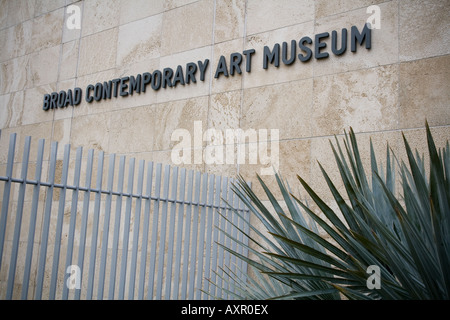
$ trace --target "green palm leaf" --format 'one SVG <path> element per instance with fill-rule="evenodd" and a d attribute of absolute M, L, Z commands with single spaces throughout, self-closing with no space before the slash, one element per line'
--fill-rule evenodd
<path fill-rule="evenodd" d="M 427 122 L 426 131 L 430 170 L 426 174 L 424 157 L 413 151 L 404 135 L 403 139 L 408 162 L 400 161 L 387 145 L 385 167 L 381 167 L 370 140 L 370 170 L 368 174 L 363 165 L 355 133 L 352 129 L 344 135 L 343 147 L 336 137 L 334 144 L 330 142 L 343 185 L 343 191 L 338 189 L 320 163 L 319 167 L 338 207 L 334 209 L 316 193 L 302 177 L 298 176 L 298 180 L 320 212 L 315 213 L 306 202 L 293 195 L 288 185 L 279 174 L 275 175 L 277 186 L 281 192 L 284 207 L 260 176 L 256 176 L 268 199 L 267 206 L 240 175 L 233 190 L 256 218 L 262 222 L 267 231 L 259 230 L 249 223 L 250 230 L 259 238 L 258 242 L 249 233 L 245 234 L 254 246 L 235 239 L 224 230 L 219 230 L 249 250 L 254 258 L 247 257 L 221 245 L 224 250 L 247 262 L 249 267 L 255 269 L 255 279 L 249 279 L 246 284 L 239 283 L 236 298 L 279 299 L 338 299 L 344 296 L 349 299 L 450 299 L 450 150 L 448 141 L 443 149 L 437 149 Z M 366 271 L 369 265 L 379 266 L 381 289 L 368 289 L 367 282 L 369 275 Z M 397 197 L 395 188 L 398 175 L 403 192 Z M 319 233 L 319 228 L 325 232 L 326 238 Z M 398 167 L 399 175 L 395 174 Z"/>

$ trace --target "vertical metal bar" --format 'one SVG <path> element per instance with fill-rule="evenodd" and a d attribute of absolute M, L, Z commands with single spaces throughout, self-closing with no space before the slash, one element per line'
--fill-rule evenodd
<path fill-rule="evenodd" d="M 216 227 L 219 221 L 217 212 L 213 207 L 209 207 L 209 212 L 208 234 L 207 243 L 206 261 L 205 272 L 205 278 L 210 279 L 213 284 L 213 288 L 209 289 L 210 282 L 205 282 L 205 292 L 209 292 L 214 296 L 217 288 L 216 283 L 217 254 L 218 231 Z M 220 204 L 221 176 L 215 176 L 215 190 L 211 189 L 212 194 L 213 193 L 214 202 L 211 199 L 211 205 L 214 203 L 217 207 Z M 207 298 L 212 299 L 211 294 Z"/>
<path fill-rule="evenodd" d="M 17 260 L 19 246 L 20 232 L 22 221 L 24 200 L 26 187 L 26 181 L 27 177 L 28 167 L 30 148 L 31 137 L 27 136 L 25 139 L 23 156 L 22 160 L 21 177 L 22 181 L 19 188 L 19 195 L 17 203 L 17 209 L 13 239 L 11 257 L 9 269 L 7 288 L 6 297 L 9 301 L 12 298 Z"/>
<path fill-rule="evenodd" d="M 69 228 L 67 249 L 66 254 L 66 262 L 64 272 L 64 282 L 62 296 L 63 301 L 68 299 L 68 286 L 64 284 L 66 284 L 66 278 L 70 276 L 67 272 L 69 266 L 72 265 L 72 261 L 73 245 L 75 232 L 76 222 L 76 218 L 78 201 L 80 178 L 81 165 L 82 155 L 82 147 L 78 147 L 76 154 L 76 159 L 73 185 L 75 188 L 72 193 L 71 211 Z"/>
<path fill-rule="evenodd" d="M 179 199 L 181 203 L 178 208 L 178 214 L 177 235 L 177 239 L 176 247 L 174 273 L 175 271 L 174 280 L 173 299 L 178 299 L 179 291 L 180 272 L 181 258 L 182 240 L 184 235 L 183 234 L 184 211 L 185 205 L 184 201 L 185 199 L 186 168 L 181 168 L 180 181 L 180 194 Z"/>
<path fill-rule="evenodd" d="M 196 275 L 196 288 L 197 288 L 195 296 L 197 300 L 201 299 L 201 293 L 200 289 L 202 288 L 203 272 L 204 251 L 205 241 L 205 235 L 206 213 L 206 206 L 202 206 L 201 211 L 200 234 L 198 241 L 199 248 L 198 249 L 198 255 L 197 259 L 198 263 Z M 208 179 L 208 175 L 204 172 L 202 179 L 202 203 L 206 204 L 207 196 Z M 193 290 L 193 285 L 190 289 Z M 214 177 L 211 175 L 211 179 Z M 210 184 L 212 184 L 211 180 Z M 196 243 L 193 244 L 196 245 Z"/>
<path fill-rule="evenodd" d="M 237 227 L 233 227 L 233 232 L 232 234 L 234 239 L 239 239 L 238 230 L 240 218 L 237 214 L 233 216 L 233 220 L 234 224 Z M 235 262 L 235 266 L 232 266 L 235 268 L 238 279 L 240 279 L 241 265 L 242 260 L 237 258 L 234 255 L 233 258 Z M 235 241 L 233 241 L 233 251 L 241 253 L 239 251 L 242 246 Z M 239 197 L 235 195 L 234 199 L 233 208 L 239 209 Z"/>
<path fill-rule="evenodd" d="M 169 225 L 168 243 L 167 258 L 166 273 L 165 278 L 166 280 L 165 285 L 165 299 L 170 299 L 171 288 L 172 276 L 172 264 L 173 260 L 175 225 L 176 206 L 177 206 L 176 200 L 177 198 L 178 171 L 178 167 L 174 167 L 172 171 L 172 200 L 175 200 L 171 205 L 171 215 Z"/>
<path fill-rule="evenodd" d="M 98 298 L 99 300 L 103 299 L 104 293 L 104 285 L 106 269 L 107 252 L 108 248 L 109 229 L 110 221 L 111 207 L 113 187 L 114 174 L 115 162 L 115 154 L 111 154 L 109 158 L 108 179 L 107 185 L 107 189 L 108 193 L 106 197 L 105 210 L 102 243 L 101 260 L 100 265 L 98 287 Z"/>
<path fill-rule="evenodd" d="M 26 300 L 28 296 L 28 291 L 30 276 L 32 257 L 34 241 L 36 225 L 36 221 L 39 198 L 41 183 L 42 166 L 45 141 L 44 139 L 40 139 L 38 145 L 35 176 L 36 184 L 33 189 L 33 195 L 31 207 L 30 219 L 28 235 L 27 248 L 24 270 L 23 282 L 21 296 L 21 300 Z"/>
<path fill-rule="evenodd" d="M 143 231 L 143 236 L 141 250 L 140 273 L 139 279 L 138 298 L 140 300 L 144 299 L 145 275 L 147 256 L 148 241 L 149 227 L 150 218 L 151 200 L 152 189 L 153 169 L 153 162 L 148 162 L 147 176 L 146 197 L 148 197 L 145 202 L 144 214 Z"/>
<path fill-rule="evenodd" d="M 86 299 L 91 300 L 92 298 L 94 281 L 95 269 L 96 258 L 97 244 L 98 231 L 99 225 L 99 217 L 101 201 L 101 195 L 103 174 L 104 158 L 104 152 L 100 151 L 98 157 L 97 175 L 96 182 L 96 190 L 98 190 L 95 195 L 94 206 L 94 212 L 92 232 L 91 245 L 91 249 L 89 263 L 88 282 L 87 286 Z M 76 299 L 80 299 L 80 291 L 76 291 Z"/>
<path fill-rule="evenodd" d="M 58 143 L 54 141 L 51 145 L 51 151 L 49 171 L 49 177 L 48 182 L 50 186 L 47 192 L 45 204 L 43 225 L 41 235 L 41 243 L 39 253 L 39 260 L 38 271 L 36 281 L 36 286 L 35 299 L 40 300 L 42 296 L 43 283 L 47 250 L 49 227 L 53 196 L 56 163 Z"/>
<path fill-rule="evenodd" d="M 217 291 L 216 296 L 222 299 L 222 286 L 223 288 L 222 280 L 224 264 L 224 249 L 216 244 L 218 255 L 218 263 L 216 271 L 219 276 L 217 280 Z M 216 209 L 216 216 L 217 224 L 215 227 L 215 232 L 218 233 L 218 228 L 225 230 L 225 220 L 223 216 L 227 211 L 224 209 Z M 225 206 L 225 200 L 227 196 L 228 178 L 224 177 L 222 180 L 222 188 L 220 193 L 219 200 L 222 206 Z M 225 244 L 225 236 L 223 232 L 220 232 L 220 236 L 217 242 L 223 245 Z M 219 211 L 221 214 L 223 215 L 219 215 Z"/>
<path fill-rule="evenodd" d="M 111 267 L 110 273 L 109 292 L 109 298 L 110 300 L 114 299 L 115 284 L 116 276 L 117 263 L 118 247 L 120 224 L 121 212 L 122 206 L 123 188 L 124 174 L 125 160 L 125 156 L 121 156 L 119 164 L 119 178 L 118 182 L 117 191 L 119 195 L 116 201 L 116 209 L 114 225 L 114 231 L 112 248 Z"/>
<path fill-rule="evenodd" d="M 69 161 L 70 151 L 70 145 L 66 145 L 65 147 L 63 163 L 63 168 L 61 182 L 63 186 L 60 191 L 60 195 L 57 221 L 55 237 L 54 250 L 50 290 L 49 298 L 52 300 L 55 299 L 59 261 L 60 250 L 61 242 L 61 238 L 63 223 L 64 212 L 66 192 L 67 188 L 67 181 Z"/>
<path fill-rule="evenodd" d="M 211 258 L 211 252 L 213 244 L 212 243 L 212 229 L 214 217 L 214 210 L 213 206 L 214 200 L 214 179 L 217 185 L 218 178 L 215 177 L 215 175 L 210 175 L 209 187 L 208 194 L 208 200 L 207 204 L 208 208 L 208 220 L 206 230 L 205 258 L 205 269 L 204 274 L 205 272 L 204 278 L 208 279 L 210 278 Z M 206 280 L 204 285 L 197 288 L 204 289 L 203 298 L 209 298 L 206 292 L 210 293 L 209 288 L 209 282 Z"/>
<path fill-rule="evenodd" d="M 250 219 L 250 212 L 248 211 L 244 211 L 243 214 L 244 219 L 245 217 L 244 225 L 244 229 L 245 234 L 249 234 L 250 229 L 249 225 Z M 243 255 L 247 257 L 248 257 L 248 251 L 247 246 L 249 241 L 248 237 L 243 235 L 244 239 L 243 240 L 245 246 L 243 249 Z M 246 261 L 242 261 L 242 268 L 243 272 L 245 272 L 242 279 L 244 281 L 246 281 L 247 273 L 247 263 Z M 242 209 L 247 209 L 245 205 L 242 202 Z M 249 187 L 251 188 L 251 182 L 248 182 Z"/>
<path fill-rule="evenodd" d="M 3 253 L 4 243 L 6 231 L 7 217 L 9 205 L 10 192 L 11 188 L 11 180 L 13 171 L 13 167 L 15 150 L 16 138 L 16 134 L 14 133 L 10 135 L 7 164 L 6 172 L 6 176 L 9 180 L 5 182 L 3 194 L 2 208 L 0 222 L 0 269 L 1 269 Z"/>
<path fill-rule="evenodd" d="M 161 222 L 160 239 L 159 247 L 158 268 L 156 292 L 156 299 L 160 300 L 162 296 L 163 278 L 164 265 L 165 245 L 167 218 L 168 198 L 170 175 L 170 166 L 166 164 L 164 174 L 164 188 L 163 193 L 164 201 L 162 204 Z"/>
<path fill-rule="evenodd" d="M 85 191 L 83 201 L 82 216 L 80 234 L 80 242 L 79 247 L 78 260 L 77 264 L 80 270 L 80 275 L 83 275 L 85 249 L 87 228 L 88 216 L 89 212 L 90 194 L 91 182 L 92 178 L 93 164 L 94 150 L 90 149 L 88 153 L 85 186 L 88 191 Z M 81 293 L 81 286 L 80 289 L 76 288 L 75 291 L 75 299 L 80 299 Z M 82 277 L 80 280 L 80 286 L 82 281 Z"/>
<path fill-rule="evenodd" d="M 159 162 L 156 167 L 155 188 L 155 193 L 156 201 L 154 207 L 153 213 L 152 228 L 152 233 L 150 254 L 149 269 L 149 279 L 148 286 L 147 299 L 153 299 L 154 284 L 154 280 L 155 270 L 157 245 L 158 231 L 159 210 L 160 198 L 160 194 L 161 178 L 162 166 Z"/>
<path fill-rule="evenodd" d="M 239 197 L 238 202 L 238 207 L 240 210 L 241 215 L 244 217 L 244 219 L 240 218 L 238 219 L 239 223 L 238 225 L 239 225 L 240 230 L 244 230 L 245 225 L 245 212 L 242 211 L 244 207 L 243 206 L 243 202 Z M 244 276 L 243 271 L 244 273 L 244 264 L 245 262 L 241 259 L 239 259 L 239 273 L 238 271 L 239 278 L 241 281 Z M 243 243 L 246 237 L 243 233 L 239 231 L 238 236 L 238 240 L 242 241 Z M 244 254 L 244 248 L 242 245 L 238 245 L 238 253 L 245 255 Z"/>
<path fill-rule="evenodd" d="M 226 224 L 226 231 L 228 235 L 231 235 L 232 229 L 232 219 L 233 211 L 228 209 L 233 205 L 233 197 L 234 193 L 231 189 L 231 185 L 234 183 L 234 179 L 230 179 L 227 187 L 228 191 L 227 206 L 226 215 L 228 220 Z M 227 268 L 227 274 L 232 274 L 233 267 L 231 259 L 232 259 L 231 254 L 227 251 L 225 254 L 225 261 L 224 263 Z M 234 284 L 233 280 L 227 275 L 228 284 L 224 287 L 234 293 Z M 232 245 L 230 237 L 226 237 L 226 244 L 227 248 L 231 248 Z M 225 299 L 227 299 L 229 295 L 225 295 Z"/>
<path fill-rule="evenodd" d="M 128 184 L 127 191 L 128 194 L 126 202 L 125 217 L 123 233 L 122 246 L 121 270 L 120 274 L 119 289 L 119 299 L 124 300 L 126 277 L 127 264 L 128 250 L 129 241 L 130 225 L 131 212 L 132 202 L 132 196 L 134 181 L 135 158 L 131 158 L 129 164 L 129 168 L 127 184 Z"/>
<path fill-rule="evenodd" d="M 136 275 L 137 257 L 139 241 L 140 218 L 141 216 L 141 208 L 143 193 L 143 187 L 144 171 L 145 161 L 141 160 L 139 163 L 138 180 L 137 189 L 137 193 L 138 197 L 136 201 L 135 213 L 135 217 L 133 227 L 133 234 L 132 253 L 130 269 L 129 289 L 128 296 L 130 300 L 135 298 L 134 297 L 135 281 Z"/>
<path fill-rule="evenodd" d="M 188 204 L 186 206 L 186 223 L 184 236 L 183 259 L 182 281 L 181 292 L 181 299 L 185 301 L 187 293 L 188 271 L 189 253 L 189 248 L 191 229 L 191 222 L 192 208 L 191 204 L 192 202 L 193 180 L 193 170 L 190 170 L 188 177 L 187 196 L 187 200 Z M 185 172 L 182 176 L 183 177 L 185 176 Z M 193 261 L 195 262 L 195 258 Z"/>
<path fill-rule="evenodd" d="M 200 259 L 197 259 L 197 244 L 203 245 L 203 236 L 200 241 L 197 240 L 198 234 L 198 221 L 200 212 L 199 211 L 200 209 L 198 205 L 200 197 L 201 181 L 201 176 L 200 172 L 196 172 L 195 185 L 195 189 L 194 202 L 195 204 L 193 210 L 194 210 L 193 223 L 193 228 L 191 246 L 190 264 L 189 287 L 189 298 L 190 300 L 194 299 L 194 288 L 196 272 L 196 264 L 197 260 L 200 264 Z M 206 181 L 206 177 L 205 180 L 203 191 L 206 190 Z M 206 200 L 206 191 L 203 193 Z M 204 233 L 204 229 L 202 229 Z"/>

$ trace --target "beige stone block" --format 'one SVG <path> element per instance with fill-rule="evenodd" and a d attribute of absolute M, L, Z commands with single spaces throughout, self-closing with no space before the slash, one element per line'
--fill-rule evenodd
<path fill-rule="evenodd" d="M 191 3 L 198 1 L 199 0 L 165 0 L 164 3 L 164 10 L 169 10 L 173 9 L 190 4 Z"/>
<path fill-rule="evenodd" d="M 307 181 L 316 193 L 327 202 L 334 200 L 333 196 L 318 163 L 323 167 L 329 177 L 344 199 L 349 199 L 347 194 L 332 150 L 332 146 L 338 151 L 338 143 L 347 160 L 348 159 L 345 147 L 346 138 L 342 133 L 334 137 L 320 137 L 311 139 L 311 181 Z M 378 166 L 378 169 L 383 168 L 381 172 L 386 173 L 386 159 L 388 145 L 391 151 L 391 163 L 393 160 L 393 151 L 396 156 L 398 154 L 399 140 L 400 135 L 398 131 L 388 131 L 390 132 L 364 133 L 360 133 L 356 134 L 357 144 L 362 163 L 368 179 L 369 184 L 371 183 L 372 171 L 370 152 L 370 142 L 372 142 Z M 347 135 L 350 129 L 346 128 Z M 396 165 L 396 174 L 399 168 Z M 349 149 L 352 154 L 354 149 Z M 350 142 L 349 146 L 352 148 Z"/>
<path fill-rule="evenodd" d="M 235 0 L 216 1 L 215 25 L 214 30 L 215 43 L 217 43 L 243 37 L 244 36 L 245 10 L 245 4 L 243 1 Z"/>
<path fill-rule="evenodd" d="M 77 66 L 79 49 L 79 40 L 75 40 L 73 41 L 64 43 L 62 46 L 61 59 L 59 70 L 59 75 L 58 80 L 64 80 L 68 79 L 75 78 L 77 70 Z"/>
<path fill-rule="evenodd" d="M 1 129 L 10 127 L 14 127 L 18 126 L 22 124 L 22 119 L 24 104 L 24 91 L 18 91 L 12 93 L 0 96 L 0 127 Z"/>
<path fill-rule="evenodd" d="M 51 122 L 43 122 L 35 124 L 24 125 L 11 131 L 17 133 L 16 145 L 15 162 L 22 162 L 23 152 L 23 148 L 26 136 L 32 137 L 32 141 L 36 142 L 40 139 L 44 139 L 48 141 L 51 139 L 52 126 Z M 37 159 L 37 147 L 35 147 L 30 149 L 30 159 Z M 48 156 L 48 151 L 44 151 L 44 160 L 48 159 L 47 154 Z M 50 148 L 48 144 L 45 150 L 49 150 Z M 8 137 L 6 143 L 9 143 L 9 132 Z"/>
<path fill-rule="evenodd" d="M 72 150 L 76 150 L 79 145 L 86 149 L 93 149 L 108 152 L 110 126 L 110 113 L 105 113 L 103 114 L 99 114 L 76 117 L 72 119 L 71 138 Z"/>
<path fill-rule="evenodd" d="M 0 0 L 0 6 L 2 9 L 0 12 L 0 28 L 3 29 L 7 27 L 8 26 L 7 22 L 8 16 L 8 11 L 9 1 L 7 0 Z"/>
<path fill-rule="evenodd" d="M 279 141 L 279 168 L 277 172 L 280 173 L 285 183 L 290 189 L 293 194 L 304 199 L 305 192 L 297 178 L 297 174 L 307 181 L 310 181 L 310 172 L 311 140 L 288 140 L 286 141 Z M 256 176 L 259 175 L 275 197 L 277 199 L 282 200 L 283 198 L 275 177 L 275 175 L 261 175 L 261 168 L 266 168 L 267 166 L 262 164 L 259 159 L 257 164 L 250 164 L 247 159 L 244 164 L 239 164 L 239 174 L 243 176 L 245 180 L 252 183 L 252 188 L 261 200 L 267 200 L 268 198 L 264 190 Z M 269 144 L 269 153 L 272 149 Z"/>
<path fill-rule="evenodd" d="M 79 77 L 76 80 L 76 86 L 81 88 L 83 92 L 82 100 L 80 104 L 74 108 L 73 115 L 75 117 L 83 115 L 91 114 L 104 113 L 110 111 L 114 108 L 114 104 L 113 99 L 119 99 L 113 97 L 109 100 L 94 101 L 88 104 L 85 100 L 86 91 L 86 87 L 90 84 L 94 85 L 99 82 L 100 83 L 118 78 L 118 76 L 115 69 L 110 69 L 108 70 Z"/>
<path fill-rule="evenodd" d="M 30 124 L 49 121 L 52 121 L 54 117 L 54 113 L 61 110 L 53 110 L 43 111 L 43 98 L 45 94 L 50 94 L 56 91 L 56 83 L 52 83 L 44 85 L 35 87 L 25 90 L 24 99 L 24 104 L 23 108 L 22 121 L 23 124 Z"/>
<path fill-rule="evenodd" d="M 246 60 L 245 55 L 242 54 L 243 50 L 243 39 L 237 39 L 235 40 L 229 41 L 214 45 L 214 57 L 212 62 L 211 60 L 211 69 L 213 78 L 212 83 L 212 92 L 216 93 L 241 89 L 244 75 L 246 72 Z M 233 53 L 240 53 L 242 56 L 242 61 L 240 64 L 241 74 L 238 74 L 236 70 L 233 75 L 230 74 L 230 65 L 231 61 L 230 55 Z M 221 56 L 223 56 L 226 62 L 227 68 L 227 77 L 221 72 L 216 79 L 215 76 Z"/>
<path fill-rule="evenodd" d="M 397 78 L 398 66 L 394 65 L 387 66 L 338 74 L 314 78 L 314 105 L 312 111 L 312 136 L 340 134 L 350 126 L 357 132 L 375 131 L 393 129 L 398 127 L 398 82 Z"/>
<path fill-rule="evenodd" d="M 38 16 L 45 13 L 55 10 L 64 6 L 65 4 L 65 0 L 37 0 L 35 6 L 35 15 Z"/>
<path fill-rule="evenodd" d="M 60 44 L 62 39 L 64 16 L 64 10 L 65 9 L 61 8 L 38 17 L 34 19 L 33 25 L 32 36 L 32 40 L 31 45 L 30 52 L 39 51 L 43 49 L 55 46 Z"/>
<path fill-rule="evenodd" d="M 308 0 L 284 0 L 280 1 L 274 0 L 249 0 L 247 6 L 247 34 L 250 35 L 266 31 L 280 28 L 313 20 L 314 16 L 314 1 Z"/>
<path fill-rule="evenodd" d="M 329 37 L 320 41 L 327 45 L 321 52 L 327 52 L 330 56 L 325 59 L 314 59 L 314 75 L 316 76 L 366 68 L 382 65 L 397 63 L 398 59 L 398 5 L 397 1 L 391 1 L 379 5 L 381 18 L 380 25 L 380 29 L 371 29 L 371 50 L 366 49 L 365 44 L 361 46 L 357 44 L 356 52 L 351 52 L 351 27 L 356 26 L 360 32 L 361 32 L 370 14 L 367 14 L 365 7 L 363 8 L 319 19 L 316 20 L 315 34 L 329 32 Z M 332 52 L 331 45 L 332 31 L 336 29 L 338 37 L 338 48 L 341 49 L 342 29 L 347 28 L 347 47 L 345 52 L 341 55 L 337 56 Z M 311 49 L 314 51 L 314 37 Z"/>
<path fill-rule="evenodd" d="M 72 119 L 62 119 L 60 120 L 56 120 L 53 122 L 53 126 L 52 141 L 57 141 L 59 146 L 58 151 L 57 157 L 62 160 L 64 153 L 64 147 L 65 145 L 70 143 L 71 123 Z M 50 141 L 46 142 L 50 144 Z"/>
<path fill-rule="evenodd" d="M 415 156 L 417 151 L 420 156 L 424 158 L 424 164 L 427 175 L 429 178 L 429 156 L 427 138 L 426 131 L 424 127 L 415 129 L 405 130 L 402 131 Z M 433 139 L 437 149 L 441 149 L 447 145 L 445 144 L 449 141 L 450 133 L 450 126 L 446 125 L 447 126 L 433 127 L 430 128 Z M 397 153 L 399 160 L 405 162 L 409 169 L 409 164 L 406 152 L 404 141 L 400 135 L 399 150 Z"/>
<path fill-rule="evenodd" d="M 150 85 L 147 85 L 145 92 L 133 92 L 132 96 L 130 94 L 124 97 L 112 98 L 110 102 L 103 102 L 106 106 L 106 108 L 116 110 L 126 109 L 135 107 L 149 105 L 157 102 L 157 91 L 153 90 Z M 149 72 L 150 74 L 154 70 L 159 69 L 159 58 L 153 59 L 145 60 L 129 65 L 125 65 L 117 69 L 114 74 L 114 78 L 120 78 L 128 76 L 136 76 L 145 72 Z"/>
<path fill-rule="evenodd" d="M 450 122 L 450 107 L 449 103 L 450 97 L 450 56 L 445 56 L 414 61 L 400 64 L 399 71 L 399 91 L 400 113 L 400 128 L 423 127 L 426 119 L 431 126 L 442 125 L 448 125 Z"/>
<path fill-rule="evenodd" d="M 75 15 L 77 9 L 71 7 L 69 11 L 69 5 L 73 5 L 79 8 L 79 11 L 82 18 L 83 12 L 84 1 L 77 1 L 75 0 L 71 3 L 67 3 L 67 5 L 64 9 L 64 22 L 62 38 L 63 43 L 69 42 L 81 38 L 81 20 L 77 21 Z M 80 28 L 76 28 L 73 24 L 75 22 L 80 22 Z"/>
<path fill-rule="evenodd" d="M 26 55 L 10 60 L 9 60 L 0 64 L 0 94 L 23 90 L 26 86 L 31 80 L 31 74 L 29 66 L 30 55 Z"/>
<path fill-rule="evenodd" d="M 296 56 L 300 53 L 298 49 L 298 40 L 304 36 L 313 36 L 314 32 L 314 26 L 313 22 L 307 22 L 299 24 L 247 37 L 245 49 L 254 49 L 255 53 L 252 56 L 252 61 L 251 72 L 245 74 L 243 79 L 244 83 L 244 88 L 254 87 L 296 80 L 309 78 L 313 76 L 313 66 L 310 62 L 306 63 L 301 62 L 297 57 L 291 65 L 285 65 L 282 61 L 282 46 L 284 41 L 288 44 L 287 58 L 291 59 L 291 41 L 296 40 Z M 280 64 L 278 68 L 271 64 L 269 64 L 267 69 L 263 69 L 264 46 L 266 46 L 272 51 L 276 43 L 280 44 Z"/>
<path fill-rule="evenodd" d="M 3 45 L 2 51 L 0 53 L 0 61 L 2 62 L 10 59 L 14 57 L 15 44 L 16 43 L 12 42 L 15 27 L 11 27 L 1 30 L 0 31 L 0 40 Z"/>
<path fill-rule="evenodd" d="M 33 24 L 32 20 L 28 20 L 24 22 L 8 28 L 4 29 L 0 31 L 0 41 L 3 45 L 2 49 L 0 53 L 0 61 L 4 61 L 18 57 L 28 53 L 31 41 L 32 28 Z"/>
<path fill-rule="evenodd" d="M 32 87 L 52 83 L 57 81 L 58 75 L 58 68 L 60 53 L 60 45 L 52 47 L 31 54 L 30 63 L 31 81 L 28 87 Z"/>
<path fill-rule="evenodd" d="M 312 104 L 313 98 L 312 94 L 313 88 L 313 83 L 312 79 L 308 79 L 270 86 L 248 89 L 244 91 L 244 100 L 242 108 L 241 127 L 243 130 L 252 129 L 279 129 L 279 139 L 283 140 L 293 138 L 307 137 L 311 136 Z"/>
<path fill-rule="evenodd" d="M 176 129 L 185 129 L 189 131 L 191 138 L 191 145 L 194 146 L 194 121 L 201 121 L 202 129 L 204 133 L 207 127 L 208 101 L 208 97 L 200 97 L 183 100 L 180 100 L 156 105 L 153 111 L 155 116 L 154 128 L 155 132 L 154 139 L 154 150 L 167 150 L 175 147 L 179 143 L 171 140 L 172 134 Z"/>
<path fill-rule="evenodd" d="M 141 152 L 149 151 L 153 149 L 155 132 L 154 125 L 152 125 L 155 121 L 155 115 L 152 107 L 144 106 L 145 107 L 140 107 L 128 109 L 111 113 L 111 123 L 110 140 L 109 144 L 111 153 L 118 153 Z"/>
<path fill-rule="evenodd" d="M 119 4 L 111 5 L 110 1 L 106 0 L 90 0 L 84 2 L 82 25 L 81 33 L 82 37 L 110 29 L 118 26 L 119 22 L 120 14 L 120 9 Z"/>
<path fill-rule="evenodd" d="M 71 118 L 73 115 L 73 111 L 76 106 L 74 106 L 68 105 L 67 107 L 59 108 L 54 112 L 54 120 L 57 120 Z M 58 82 L 57 87 L 57 92 L 59 92 L 63 90 L 67 93 L 69 89 L 73 91 L 76 86 L 75 85 L 75 79 L 68 79 L 70 80 L 66 80 Z"/>
<path fill-rule="evenodd" d="M 188 84 L 183 85 L 179 83 L 175 86 L 171 87 L 161 88 L 157 91 L 157 103 L 181 99 L 184 99 L 201 96 L 208 95 L 210 91 L 211 74 L 214 67 L 211 62 L 212 48 L 208 46 L 163 57 L 161 57 L 159 69 L 162 73 L 165 68 L 172 68 L 175 73 L 178 66 L 180 65 L 183 69 L 184 78 L 186 75 L 186 64 L 192 62 L 198 64 L 198 60 L 206 64 L 205 60 L 209 60 L 205 73 L 205 77 L 204 81 L 200 81 L 200 71 L 198 66 L 195 74 L 196 82 L 192 81 Z"/>
<path fill-rule="evenodd" d="M 212 43 L 213 33 L 213 2 L 203 0 L 185 6 L 181 8 L 177 8 L 164 13 L 162 35 L 161 54 L 162 56 L 206 46 Z"/>
<path fill-rule="evenodd" d="M 335 1 L 319 0 L 315 0 L 315 13 L 316 19 L 323 18 L 323 17 L 335 15 L 335 14 L 345 12 L 359 8 L 366 8 L 372 5 L 376 5 L 383 2 L 382 0 L 341 0 Z M 370 17 L 370 13 L 366 16 Z"/>
<path fill-rule="evenodd" d="M 126 0 L 120 0 L 120 23 L 121 25 L 155 15 L 161 13 L 164 9 L 164 5 L 166 1 L 162 0 L 150 0 L 152 1 L 144 0 L 136 0 L 131 3 Z"/>
<path fill-rule="evenodd" d="M 19 131 L 18 128 L 4 128 L 0 133 L 1 133 L 0 142 L 0 151 L 1 149 L 0 156 L 1 171 L 3 175 L 6 171 L 6 165 L 8 157 L 10 136 L 12 133 L 16 133 Z M 0 189 L 1 187 L 3 191 L 3 186 L 0 187 Z"/>
<path fill-rule="evenodd" d="M 423 1 L 413 0 L 415 1 L 400 1 L 399 36 L 399 55 L 400 61 L 412 60 L 446 54 L 450 54 L 450 32 L 448 26 L 450 22 L 450 17 L 448 13 L 450 9 L 450 3 L 447 1 L 431 0 Z"/>
<path fill-rule="evenodd" d="M 209 120 L 208 127 L 211 128 L 223 131 L 223 132 L 227 129 L 235 129 L 239 128 L 241 109 L 241 91 L 232 91 L 216 94 L 211 96 L 211 102 L 209 110 L 209 114 L 208 118 Z"/>
<path fill-rule="evenodd" d="M 116 58 L 117 42 L 118 28 L 114 28 L 85 37 L 81 39 L 80 48 L 80 52 L 78 70 L 78 75 L 81 76 L 113 68 L 115 67 Z"/>
<path fill-rule="evenodd" d="M 117 57 L 117 65 L 121 66 L 147 59 L 156 58 L 160 55 L 162 16 L 164 15 L 160 14 L 123 25 L 119 27 Z"/>
<path fill-rule="evenodd" d="M 15 25 L 16 24 L 33 18 L 35 10 L 35 4 L 33 1 L 23 0 L 16 1 L 11 1 L 11 3 L 8 3 L 8 7 L 6 20 L 7 26 Z"/>

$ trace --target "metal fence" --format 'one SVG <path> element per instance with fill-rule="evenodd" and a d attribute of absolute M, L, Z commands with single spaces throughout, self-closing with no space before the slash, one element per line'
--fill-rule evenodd
<path fill-rule="evenodd" d="M 214 297 L 228 298 L 235 281 L 246 281 L 246 263 L 221 248 L 219 242 L 247 256 L 248 252 L 238 243 L 247 241 L 239 229 L 248 231 L 249 212 L 230 189 L 233 179 L 165 165 L 140 160 L 136 171 L 136 159 L 112 154 L 107 157 L 100 151 L 95 160 L 93 149 L 84 156 L 82 147 L 77 148 L 75 157 L 71 157 L 71 145 L 65 145 L 62 162 L 58 157 L 58 142 L 51 142 L 49 156 L 44 156 L 45 140 L 38 141 L 35 161 L 30 161 L 31 137 L 25 137 L 22 159 L 15 152 L 17 135 L 11 133 L 8 148 L 5 176 L 0 173 L 1 210 L 0 223 L 0 299 L 210 299 Z M 20 177 L 14 177 L 14 162 L 21 166 Z M 220 232 L 220 227 L 240 241 L 234 241 Z M 239 210 L 234 213 L 226 203 Z M 34 179 L 28 177 L 33 169 Z"/>

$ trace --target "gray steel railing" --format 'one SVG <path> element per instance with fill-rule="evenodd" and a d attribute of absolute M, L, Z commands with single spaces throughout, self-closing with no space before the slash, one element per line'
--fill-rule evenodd
<path fill-rule="evenodd" d="M 70 158 L 71 146 L 65 144 L 61 173 L 55 169 L 62 163 L 57 159 L 58 142 L 51 142 L 49 159 L 44 159 L 45 140 L 38 140 L 34 179 L 27 177 L 30 160 L 31 137 L 25 137 L 20 178 L 15 178 L 13 173 L 17 135 L 10 134 L 5 176 L 0 175 L 0 190 L 3 194 L 0 219 L 0 299 L 209 299 L 213 297 L 228 298 L 227 292 L 234 292 L 234 281 L 246 281 L 246 263 L 225 251 L 217 243 L 224 244 L 247 257 L 248 251 L 238 243 L 248 241 L 238 229 L 248 231 L 249 211 L 230 189 L 233 179 L 171 166 L 139 161 L 135 184 L 135 158 L 128 160 L 128 180 L 125 179 L 126 156 L 120 156 L 117 171 L 115 154 L 109 154 L 107 176 L 105 176 L 105 152 L 98 152 L 96 168 L 94 164 L 94 150 L 88 150 L 85 169 L 82 176 L 83 147 L 76 149 L 75 159 Z M 43 179 L 43 162 L 48 162 L 47 181 Z M 234 241 L 220 232 L 219 228 L 226 231 L 239 241 Z M 79 277 L 79 284 L 71 287 L 72 277 Z M 27 192 L 32 192 L 31 201 L 24 198 Z M 95 187 L 91 178 L 96 169 Z M 71 266 L 76 266 L 79 272 L 72 272 Z M 67 183 L 70 175 L 74 183 Z M 106 178 L 106 189 L 102 186 Z M 18 185 L 18 193 L 13 190 Z M 74 171 L 68 172 L 71 165 Z M 70 202 L 70 211 L 66 206 Z"/>

